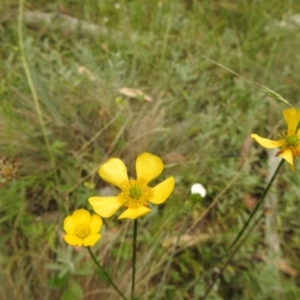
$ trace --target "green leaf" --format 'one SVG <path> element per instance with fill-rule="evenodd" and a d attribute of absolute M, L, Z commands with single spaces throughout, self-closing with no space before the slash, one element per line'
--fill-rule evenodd
<path fill-rule="evenodd" d="M 79 300 L 83 299 L 83 291 L 81 287 L 75 280 L 71 280 L 69 283 L 68 288 L 63 294 L 60 300 Z"/>
<path fill-rule="evenodd" d="M 66 287 L 67 285 L 68 279 L 68 275 L 66 274 L 65 276 L 61 277 L 55 276 L 50 278 L 49 283 L 48 283 L 50 287 L 55 288 L 61 289 Z"/>

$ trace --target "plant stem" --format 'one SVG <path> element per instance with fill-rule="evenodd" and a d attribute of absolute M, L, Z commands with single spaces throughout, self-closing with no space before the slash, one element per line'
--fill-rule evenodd
<path fill-rule="evenodd" d="M 134 219 L 134 223 L 133 240 L 133 247 L 132 264 L 132 278 L 131 295 L 131 300 L 134 300 L 135 281 L 135 277 L 136 257 L 136 252 L 137 238 L 137 234 L 138 220 L 136 219 Z"/>
<path fill-rule="evenodd" d="M 97 266 L 103 273 L 106 277 L 109 282 L 114 288 L 118 293 L 124 300 L 128 300 L 125 296 L 119 289 L 111 278 L 105 270 L 100 264 L 97 260 L 95 256 L 90 247 L 87 247 L 88 251 L 94 262 Z"/>
<path fill-rule="evenodd" d="M 252 80 L 245 76 L 237 73 L 214 60 L 210 58 L 202 53 L 198 53 L 199 56 L 212 63 L 220 67 L 234 75 L 258 87 L 263 91 L 269 96 L 276 100 L 278 100 L 290 106 L 292 105 L 285 99 L 283 97 L 272 90 L 261 84 L 257 82 Z"/>
<path fill-rule="evenodd" d="M 43 136 L 46 148 L 46 154 L 48 157 L 52 171 L 54 175 L 54 179 L 57 188 L 59 185 L 59 181 L 56 170 L 56 163 L 55 158 L 52 152 L 50 142 L 47 133 L 45 122 L 43 116 L 42 110 L 40 104 L 37 91 L 35 87 L 33 79 L 30 70 L 26 56 L 25 48 L 24 43 L 23 32 L 22 27 L 23 29 L 24 7 L 24 0 L 19 0 L 18 26 L 18 41 L 23 67 L 24 68 L 27 80 L 32 96 L 35 108 L 38 118 Z"/>
<path fill-rule="evenodd" d="M 253 225 L 250 228 L 246 235 L 241 241 L 240 240 L 243 234 L 256 214 L 265 197 L 270 189 L 274 181 L 278 174 L 280 169 L 283 164 L 284 160 L 282 159 L 267 185 L 258 201 L 258 202 L 255 208 L 251 213 L 249 217 L 240 231 L 235 239 L 231 244 L 226 253 L 219 261 L 220 262 L 223 258 L 229 254 L 232 248 L 240 241 L 241 242 L 239 243 L 229 256 L 225 263 L 221 269 L 219 274 L 215 277 L 213 281 L 210 285 L 201 299 L 202 300 L 206 299 L 214 285 L 216 281 L 220 276 L 230 261 L 240 248 L 246 240 L 253 229 L 264 214 L 262 213 L 259 218 L 257 218 Z"/>
<path fill-rule="evenodd" d="M 20 53 L 27 80 L 32 96 L 34 104 L 38 117 L 40 125 L 44 139 L 46 147 L 48 153 L 47 153 L 50 160 L 51 166 L 54 170 L 55 166 L 55 160 L 51 150 L 50 143 L 47 135 L 45 123 L 44 121 L 42 112 L 37 93 L 30 71 L 28 63 L 26 57 L 24 44 L 23 37 L 23 33 L 22 28 L 23 24 L 24 4 L 24 0 L 19 0 L 19 4 L 18 27 L 18 38 Z"/>
<path fill-rule="evenodd" d="M 246 229 L 258 210 L 268 192 L 274 181 L 284 161 L 283 159 L 282 159 L 279 164 L 273 175 L 270 180 L 268 184 L 264 190 L 260 198 L 259 199 L 257 204 L 253 211 L 251 213 L 248 219 L 245 223 L 243 227 L 235 239 L 231 244 L 228 249 L 227 252 L 228 253 L 240 239 Z"/>
<path fill-rule="evenodd" d="M 258 217 L 250 228 L 246 235 L 244 237 L 232 252 L 224 264 L 221 268 L 218 274 L 214 277 L 213 281 L 209 286 L 205 293 L 200 300 L 205 300 L 206 298 L 209 294 L 217 280 L 220 277 L 227 266 L 232 259 L 233 257 L 244 243 L 252 231 L 258 223 L 259 220 L 263 217 L 264 213 L 263 211 L 259 217 Z"/>

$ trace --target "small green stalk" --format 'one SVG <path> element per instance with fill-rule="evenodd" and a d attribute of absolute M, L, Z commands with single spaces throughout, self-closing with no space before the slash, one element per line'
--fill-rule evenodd
<path fill-rule="evenodd" d="M 261 214 L 255 221 L 249 229 L 247 233 L 244 237 L 231 253 L 228 258 L 220 269 L 218 273 L 214 278 L 212 283 L 209 286 L 200 300 L 205 300 L 209 294 L 217 280 L 222 274 L 234 256 L 238 251 L 240 248 L 244 243 L 252 231 L 253 230 L 264 215 L 264 212 L 261 213 Z"/>
<path fill-rule="evenodd" d="M 282 159 L 274 173 L 268 184 L 264 190 L 260 198 L 259 199 L 257 204 L 253 211 L 251 213 L 248 219 L 245 223 L 243 227 L 235 239 L 231 244 L 227 251 L 227 253 L 231 250 L 240 239 L 246 229 L 258 210 L 268 192 L 274 181 L 284 161 L 283 159 Z"/>
<path fill-rule="evenodd" d="M 226 252 L 226 254 L 221 258 L 217 264 L 221 261 L 224 260 L 222 259 L 228 255 L 230 256 L 228 258 L 221 269 L 219 274 L 215 277 L 213 281 L 209 286 L 201 300 L 205 300 L 209 294 L 214 285 L 216 281 L 221 275 L 224 270 L 233 257 L 244 243 L 258 222 L 264 214 L 262 213 L 255 221 L 245 236 L 241 241 L 241 239 L 244 233 L 249 226 L 250 223 L 256 214 L 264 199 L 271 187 L 274 181 L 278 174 L 280 169 L 283 164 L 284 160 L 282 159 L 269 182 L 258 201 L 258 202 L 255 208 L 251 213 L 249 217 L 240 231 L 235 239 L 231 244 Z M 235 245 L 237 245 L 233 251 L 231 252 Z M 241 242 L 238 244 L 239 240 Z"/>
<path fill-rule="evenodd" d="M 105 270 L 100 264 L 97 260 L 95 256 L 90 247 L 87 247 L 89 253 L 94 262 L 97 266 L 103 273 L 106 277 L 109 282 L 114 288 L 122 298 L 122 299 L 127 300 L 128 300 L 125 295 L 121 292 L 114 282 Z"/>
<path fill-rule="evenodd" d="M 51 166 L 54 170 L 55 166 L 55 160 L 51 150 L 51 148 L 47 133 L 42 111 L 39 101 L 38 96 L 30 71 L 28 63 L 26 58 L 25 49 L 23 38 L 23 33 L 22 28 L 23 24 L 24 4 L 24 0 L 19 0 L 19 5 L 18 28 L 18 38 L 20 53 L 27 80 L 29 85 L 33 100 L 34 104 L 37 114 L 41 129 L 43 136 L 51 165 Z"/>
<path fill-rule="evenodd" d="M 135 300 L 134 299 L 135 283 L 136 259 L 137 234 L 138 220 L 136 219 L 134 219 L 134 223 L 133 240 L 133 247 L 132 264 L 132 278 L 131 295 L 131 300 Z"/>

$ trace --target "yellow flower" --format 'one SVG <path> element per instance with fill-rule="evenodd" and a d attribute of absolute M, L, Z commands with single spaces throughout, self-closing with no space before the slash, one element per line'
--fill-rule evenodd
<path fill-rule="evenodd" d="M 300 121 L 300 110 L 293 108 L 283 110 L 283 115 L 286 122 L 288 126 L 287 133 L 282 136 L 277 140 L 271 140 L 263 138 L 255 134 L 251 134 L 251 137 L 256 140 L 259 144 L 266 148 L 280 148 L 279 152 L 275 155 L 281 157 L 286 160 L 289 164 L 292 171 L 294 171 L 294 159 L 300 155 L 300 129 L 297 130 L 297 127 Z"/>
<path fill-rule="evenodd" d="M 148 186 L 148 183 L 161 174 L 164 167 L 162 160 L 157 156 L 150 153 L 144 153 L 139 155 L 136 161 L 136 171 L 137 179 L 128 179 L 127 170 L 125 165 L 119 158 L 111 158 L 99 168 L 99 174 L 102 179 L 118 187 L 123 191 L 114 197 L 90 197 L 89 201 L 96 213 L 105 218 L 110 217 L 121 207 L 123 206 L 127 209 L 119 216 L 119 219 L 127 218 L 131 219 L 135 219 L 144 215 L 151 211 L 148 202 L 155 204 L 160 204 L 166 201 L 173 190 L 175 181 L 174 177 L 170 177 L 159 184 L 152 188 Z"/>
<path fill-rule="evenodd" d="M 101 218 L 97 215 L 91 215 L 87 210 L 83 209 L 79 209 L 74 211 L 72 215 L 65 218 L 63 227 L 67 234 L 64 237 L 65 242 L 73 246 L 92 246 L 101 238 L 101 234 L 99 232 L 101 228 L 103 223 Z"/>

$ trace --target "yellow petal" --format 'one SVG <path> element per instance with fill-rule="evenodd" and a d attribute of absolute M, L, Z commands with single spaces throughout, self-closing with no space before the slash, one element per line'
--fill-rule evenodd
<path fill-rule="evenodd" d="M 152 189 L 153 196 L 149 200 L 149 202 L 156 204 L 160 204 L 166 201 L 166 200 L 170 195 L 174 188 L 175 181 L 174 177 L 170 177 L 157 185 L 153 188 Z"/>
<path fill-rule="evenodd" d="M 73 235 L 77 227 L 77 223 L 74 217 L 72 216 L 67 216 L 64 220 L 63 228 L 66 232 L 67 234 L 72 235 Z"/>
<path fill-rule="evenodd" d="M 100 240 L 101 236 L 101 234 L 90 234 L 90 235 L 83 239 L 83 245 L 86 246 L 93 246 L 96 242 Z"/>
<path fill-rule="evenodd" d="M 293 164 L 289 164 L 290 169 L 291 171 L 295 171 L 295 168 Z"/>
<path fill-rule="evenodd" d="M 295 108 L 291 108 L 289 109 L 283 110 L 283 115 L 288 126 L 288 131 L 287 136 L 290 136 L 295 134 L 297 127 L 298 124 L 300 120 L 300 110 L 299 110 Z"/>
<path fill-rule="evenodd" d="M 282 146 L 282 143 L 280 141 L 276 141 L 267 139 L 261 137 L 256 134 L 251 134 L 251 137 L 262 146 L 266 148 L 277 148 Z"/>
<path fill-rule="evenodd" d="M 140 207 L 129 208 L 124 211 L 118 218 L 118 219 L 122 219 L 126 218 L 131 219 L 135 219 L 144 215 L 150 212 L 151 210 L 150 208 L 143 206 L 138 206 Z"/>
<path fill-rule="evenodd" d="M 144 180 L 146 184 L 161 174 L 162 170 L 163 172 L 164 165 L 161 159 L 157 156 L 150 153 L 145 152 L 138 156 L 137 160 L 136 161 L 136 169 L 137 179 L 142 179 Z"/>
<path fill-rule="evenodd" d="M 65 235 L 64 238 L 65 242 L 69 244 L 69 245 L 76 246 L 82 246 L 83 242 L 84 241 L 80 238 L 74 235 Z"/>
<path fill-rule="evenodd" d="M 89 212 L 87 210 L 83 209 L 78 209 L 73 212 L 72 217 L 76 220 L 77 224 L 82 224 L 87 225 L 89 224 L 91 220 L 91 216 Z"/>
<path fill-rule="evenodd" d="M 283 153 L 279 153 L 278 156 L 279 156 L 286 160 L 289 164 L 292 171 L 294 171 L 293 156 L 292 151 L 289 149 L 285 150 Z"/>
<path fill-rule="evenodd" d="M 128 179 L 127 170 L 125 164 L 120 159 L 116 158 L 111 158 L 105 163 L 101 166 L 99 170 L 99 174 L 103 180 L 104 180 L 122 189 L 122 186 L 128 184 Z"/>
<path fill-rule="evenodd" d="M 123 206 L 122 198 L 120 197 L 90 197 L 88 200 L 91 205 L 96 213 L 102 217 L 106 218 L 110 217 L 122 206 Z"/>
<path fill-rule="evenodd" d="M 89 227 L 91 231 L 91 234 L 95 234 L 98 233 L 101 229 L 103 222 L 99 215 L 93 215 L 91 218 L 91 223 L 90 221 Z"/>

